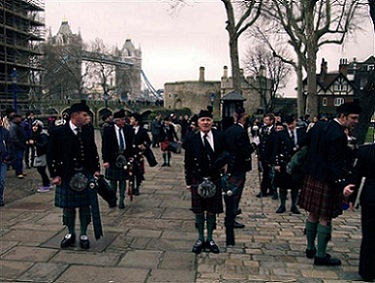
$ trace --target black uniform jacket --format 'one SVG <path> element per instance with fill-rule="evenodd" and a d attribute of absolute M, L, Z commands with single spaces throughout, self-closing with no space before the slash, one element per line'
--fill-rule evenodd
<path fill-rule="evenodd" d="M 216 130 L 212 129 L 213 138 L 214 142 L 214 153 L 212 159 L 211 167 L 212 169 L 208 176 L 207 175 L 208 168 L 210 167 L 210 164 L 207 164 L 207 160 L 205 157 L 205 153 L 204 147 L 201 136 L 200 131 L 194 132 L 186 136 L 184 143 L 185 155 L 184 163 L 185 169 L 185 177 L 186 185 L 191 185 L 197 182 L 201 182 L 205 176 L 206 177 L 211 177 L 211 181 L 217 181 L 220 177 L 220 173 L 219 168 L 215 168 L 214 163 L 220 154 L 224 151 L 223 134 Z"/>
<path fill-rule="evenodd" d="M 263 126 L 260 131 L 260 136 L 259 153 L 260 161 L 270 164 L 272 163 L 273 153 L 274 142 L 276 133 L 274 125 L 271 129 L 270 132 L 267 132 L 267 127 Z"/>
<path fill-rule="evenodd" d="M 339 187 L 344 187 L 347 183 L 346 179 L 347 175 L 343 168 L 347 168 L 347 155 L 348 145 L 347 137 L 344 131 L 344 127 L 334 120 L 328 122 L 324 121 L 320 121 L 314 125 L 314 127 L 306 133 L 301 145 L 308 145 L 309 151 L 303 167 L 307 174 L 323 182 L 334 183 L 339 185 Z"/>
<path fill-rule="evenodd" d="M 87 127 L 82 127 L 82 131 L 81 135 L 83 144 L 84 160 L 81 162 L 81 157 L 80 144 L 77 135 L 73 133 L 69 123 L 66 123 L 65 125 L 54 128 L 51 132 L 47 155 L 47 159 L 49 171 L 52 178 L 60 175 L 61 179 L 72 177 L 75 173 L 75 168 L 83 167 L 83 168 L 91 173 L 93 173 L 100 170 L 99 158 L 93 134 L 91 129 Z"/>
<path fill-rule="evenodd" d="M 132 135 L 130 126 L 124 125 L 126 126 L 121 129 L 124 135 L 125 143 L 125 148 L 124 152 L 120 152 L 120 150 L 116 132 L 116 126 L 105 127 L 103 131 L 102 142 L 102 153 L 103 163 L 108 162 L 112 164 L 115 163 L 117 156 L 120 154 L 124 155 L 127 159 L 131 157 L 133 149 L 132 142 Z"/>
<path fill-rule="evenodd" d="M 286 129 L 276 133 L 275 138 L 273 154 L 273 159 L 274 165 L 279 166 L 286 165 L 291 159 L 293 155 L 298 149 L 306 133 L 304 128 L 297 128 L 297 145 L 294 144 L 294 142 L 290 136 L 288 130 Z"/>
<path fill-rule="evenodd" d="M 256 149 L 250 142 L 249 137 L 246 131 L 242 126 L 238 124 L 234 124 L 227 129 L 224 134 L 225 150 L 230 153 L 229 172 L 245 172 L 251 170 L 251 155 Z"/>

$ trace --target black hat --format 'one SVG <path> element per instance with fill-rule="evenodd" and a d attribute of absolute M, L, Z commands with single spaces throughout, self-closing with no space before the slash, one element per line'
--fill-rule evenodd
<path fill-rule="evenodd" d="M 138 113 L 132 113 L 130 116 L 134 118 L 134 119 L 140 123 L 142 122 L 142 116 Z"/>
<path fill-rule="evenodd" d="M 289 115 L 285 117 L 285 122 L 286 124 L 290 124 L 294 122 L 296 120 L 294 116 Z"/>
<path fill-rule="evenodd" d="M 336 113 L 338 114 L 342 113 L 346 115 L 350 114 L 350 113 L 354 114 L 358 114 L 362 112 L 362 108 L 360 107 L 358 103 L 354 102 L 349 102 L 342 104 L 336 108 Z"/>
<path fill-rule="evenodd" d="M 125 110 L 123 109 L 120 110 L 114 113 L 113 118 L 116 119 L 125 118 L 126 114 L 125 116 Z"/>
<path fill-rule="evenodd" d="M 212 111 L 212 107 L 208 106 L 207 109 L 208 110 L 201 110 L 198 115 L 198 119 L 205 117 L 205 118 L 209 117 L 207 118 L 213 118 Z"/>
<path fill-rule="evenodd" d="M 75 103 L 77 104 L 73 104 L 70 109 L 70 114 L 77 112 L 85 112 L 89 113 L 90 111 L 89 107 L 85 104 L 81 103 Z"/>
<path fill-rule="evenodd" d="M 276 122 L 275 126 L 278 127 L 276 126 L 280 126 L 284 127 L 283 123 L 278 121 L 279 122 Z"/>

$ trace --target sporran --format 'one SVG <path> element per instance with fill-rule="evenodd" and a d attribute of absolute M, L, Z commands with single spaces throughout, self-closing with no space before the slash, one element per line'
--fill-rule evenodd
<path fill-rule="evenodd" d="M 88 184 L 88 179 L 83 173 L 79 172 L 72 177 L 69 183 L 70 187 L 72 190 L 80 192 L 87 188 Z"/>
<path fill-rule="evenodd" d="M 205 199 L 214 197 L 216 193 L 216 187 L 214 183 L 209 180 L 209 178 L 204 178 L 203 182 L 198 185 L 197 191 L 198 195 Z"/>

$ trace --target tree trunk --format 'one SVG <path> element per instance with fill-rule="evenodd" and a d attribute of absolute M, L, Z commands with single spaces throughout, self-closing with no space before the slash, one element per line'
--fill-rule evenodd
<path fill-rule="evenodd" d="M 307 10 L 305 14 L 306 24 L 306 43 L 307 57 L 306 68 L 305 70 L 307 74 L 307 84 L 308 90 L 306 104 L 306 109 L 305 113 L 310 115 L 311 117 L 318 116 L 318 110 L 317 91 L 316 70 L 317 46 L 317 40 L 314 28 L 314 9 L 315 1 L 311 1 L 306 8 Z"/>
<path fill-rule="evenodd" d="M 302 68 L 301 64 L 298 64 L 295 69 L 297 76 L 297 101 L 298 117 L 304 116 L 305 112 L 305 100 L 303 90 L 303 77 Z"/>

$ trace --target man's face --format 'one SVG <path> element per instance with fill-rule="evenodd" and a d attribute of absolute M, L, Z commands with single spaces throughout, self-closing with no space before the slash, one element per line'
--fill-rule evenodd
<path fill-rule="evenodd" d="M 198 126 L 199 130 L 205 133 L 209 132 L 211 130 L 213 123 L 213 119 L 209 117 L 203 117 L 198 119 Z"/>
<path fill-rule="evenodd" d="M 343 121 L 343 125 L 349 129 L 353 129 L 358 123 L 359 119 L 359 114 L 348 114 L 347 116 L 343 115 L 342 114 Z"/>
<path fill-rule="evenodd" d="M 125 117 L 121 118 L 116 119 L 116 125 L 120 128 L 124 127 L 125 123 Z"/>
<path fill-rule="evenodd" d="M 294 121 L 288 124 L 287 125 L 288 129 L 292 131 L 293 130 L 295 129 L 297 125 L 297 121 L 295 119 Z"/>
<path fill-rule="evenodd" d="M 267 116 L 263 118 L 263 121 L 266 126 L 271 126 L 273 124 L 273 120 L 269 119 L 271 118 Z"/>
<path fill-rule="evenodd" d="M 4 118 L 0 117 L 0 127 L 4 126 L 3 125 L 3 119 Z"/>
<path fill-rule="evenodd" d="M 91 120 L 91 119 L 88 113 L 87 112 L 79 111 L 81 112 L 77 112 L 73 113 L 71 118 L 72 122 L 75 126 L 80 127 L 81 127 L 88 123 L 87 122 Z"/>
<path fill-rule="evenodd" d="M 133 126 L 138 126 L 138 122 L 134 117 L 130 117 L 130 124 Z"/>
<path fill-rule="evenodd" d="M 276 126 L 275 131 L 278 132 L 283 130 L 285 128 L 281 125 L 277 125 L 279 126 Z"/>

